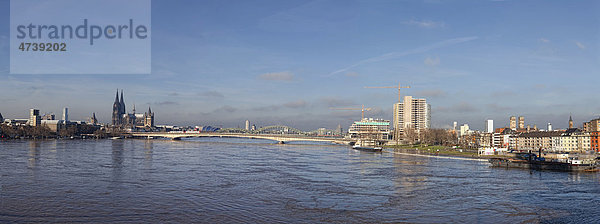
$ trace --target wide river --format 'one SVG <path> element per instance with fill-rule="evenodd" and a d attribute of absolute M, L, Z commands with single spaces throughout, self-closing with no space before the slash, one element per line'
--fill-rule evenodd
<path fill-rule="evenodd" d="M 445 223 L 600 223 L 600 175 L 596 173 L 572 173 L 493 168 L 485 161 L 415 156 L 392 151 L 377 153 L 357 151 L 346 146 L 306 144 L 273 145 L 271 141 L 219 138 L 201 138 L 178 141 L 162 140 L 81 140 L 5 141 L 0 143 L 0 223 L 21 222 L 75 222 L 166 223 L 371 223 L 376 222 Z"/>

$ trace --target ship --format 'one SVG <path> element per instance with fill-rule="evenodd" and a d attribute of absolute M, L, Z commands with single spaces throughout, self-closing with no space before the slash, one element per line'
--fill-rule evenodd
<path fill-rule="evenodd" d="M 378 146 L 377 141 L 373 140 L 359 140 L 351 147 L 354 149 L 368 151 L 380 152 L 383 148 L 380 146 Z"/>
<path fill-rule="evenodd" d="M 550 161 L 546 161 L 544 157 L 538 157 L 534 154 L 530 153 L 520 153 L 514 158 L 492 158 L 488 160 L 492 165 L 492 167 L 519 168 L 523 169 L 542 170 L 564 171 L 571 172 L 595 172 L 599 171 L 600 165 L 597 159 L 593 160 L 580 160 L 576 158 L 578 157 L 573 157 L 567 160 L 563 161 L 554 160 Z"/>

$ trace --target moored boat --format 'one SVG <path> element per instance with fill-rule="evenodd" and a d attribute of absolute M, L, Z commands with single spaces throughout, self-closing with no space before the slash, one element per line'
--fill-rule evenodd
<path fill-rule="evenodd" d="M 562 162 L 563 161 L 545 161 L 544 158 L 536 158 L 534 154 L 530 154 L 520 158 L 493 158 L 489 159 L 489 161 L 493 167 L 519 168 L 524 169 L 543 170 L 566 171 L 570 171 L 579 172 L 577 171 L 594 172 L 599 171 L 599 164 L 595 161 L 570 160 Z"/>

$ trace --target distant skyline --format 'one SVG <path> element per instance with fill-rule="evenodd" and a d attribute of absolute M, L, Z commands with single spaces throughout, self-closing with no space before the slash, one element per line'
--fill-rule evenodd
<path fill-rule="evenodd" d="M 454 120 L 460 125 L 466 123 L 473 129 L 483 130 L 487 119 L 493 119 L 495 128 L 508 126 L 509 116 L 525 116 L 526 124 L 543 129 L 549 121 L 555 129 L 566 128 L 571 114 L 576 126 L 600 116 L 600 102 L 597 96 L 600 80 L 600 2 L 596 1 L 362 1 L 236 1 L 225 3 L 221 1 L 152 1 L 152 73 L 147 75 L 9 75 L 9 36 L 9 0 L 0 0 L 0 112 L 6 118 L 27 118 L 28 108 L 38 108 L 43 113 L 54 112 L 57 116 L 67 106 L 72 120 L 83 120 L 95 113 L 100 122 L 109 123 L 116 89 L 123 89 L 127 110 L 131 111 L 133 103 L 140 112 L 150 105 L 155 113 L 156 124 L 203 125 L 244 128 L 246 119 L 258 126 L 281 124 L 308 130 L 324 127 L 334 129 L 340 123 L 346 130 L 352 121 L 360 119 L 360 111 L 335 111 L 331 107 L 359 107 L 363 104 L 375 109 L 365 113 L 366 117 L 392 119 L 392 104 L 397 101 L 397 89 L 365 89 L 364 86 L 393 86 L 400 82 L 413 88 L 401 90 L 403 94 L 426 99 L 432 106 L 432 127 L 449 128 Z"/>

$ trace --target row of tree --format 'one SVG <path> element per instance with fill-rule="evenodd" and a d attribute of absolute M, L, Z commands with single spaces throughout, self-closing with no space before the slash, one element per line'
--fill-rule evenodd
<path fill-rule="evenodd" d="M 418 131 L 412 128 L 406 128 L 404 131 L 404 140 L 409 144 L 419 144 L 436 145 L 449 146 L 453 146 L 460 145 L 456 134 L 457 133 L 443 129 L 427 129 Z"/>
<path fill-rule="evenodd" d="M 10 126 L 2 124 L 0 127 L 0 136 L 3 136 L 5 138 L 32 138 L 36 139 L 45 138 L 66 137 L 70 137 L 85 134 L 101 134 L 103 133 L 97 126 L 84 124 L 85 125 L 70 125 L 55 132 L 54 132 L 46 126 Z"/>

